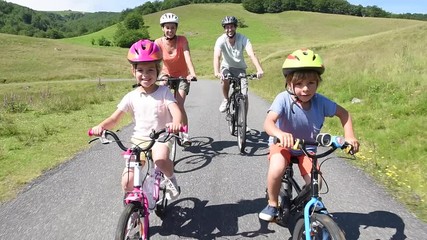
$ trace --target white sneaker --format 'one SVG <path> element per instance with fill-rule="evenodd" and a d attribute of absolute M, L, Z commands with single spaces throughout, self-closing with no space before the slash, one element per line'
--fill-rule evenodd
<path fill-rule="evenodd" d="M 180 194 L 181 191 L 179 186 L 175 186 L 172 181 L 168 180 L 170 179 L 165 179 L 163 182 L 166 188 L 166 192 L 165 195 L 168 200 L 172 200 L 177 199 Z"/>
<path fill-rule="evenodd" d="M 226 99 L 224 99 L 221 104 L 219 108 L 220 113 L 221 112 L 225 112 L 227 108 L 227 106 L 228 100 Z"/>

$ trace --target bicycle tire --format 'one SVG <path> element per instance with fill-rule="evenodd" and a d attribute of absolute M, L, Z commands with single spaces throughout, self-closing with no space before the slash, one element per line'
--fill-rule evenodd
<path fill-rule="evenodd" d="M 131 203 L 126 205 L 120 217 L 116 230 L 115 236 L 115 240 L 139 239 L 148 240 L 149 238 L 149 224 L 148 215 L 146 215 L 144 210 L 139 203 Z"/>
<path fill-rule="evenodd" d="M 228 126 L 230 134 L 234 136 L 235 135 L 236 127 L 236 109 L 234 109 L 238 106 L 235 106 L 234 102 L 234 98 L 231 98 L 230 101 L 229 106 L 227 112 L 227 118 Z"/>
<path fill-rule="evenodd" d="M 171 148 L 169 153 L 169 157 L 170 159 L 174 164 L 175 165 L 176 154 L 177 144 L 177 139 L 173 138 L 171 139 L 172 143 Z"/>
<path fill-rule="evenodd" d="M 244 98 L 240 98 L 238 101 L 237 116 L 236 118 L 237 122 L 237 137 L 238 147 L 241 153 L 245 153 L 246 141 L 246 129 L 247 125 L 246 110 L 246 102 Z"/>
<path fill-rule="evenodd" d="M 310 236 L 311 234 L 311 239 L 316 240 L 320 239 L 323 240 L 345 240 L 345 236 L 343 231 L 339 227 L 333 219 L 329 215 L 318 213 L 313 213 L 310 218 L 311 230 Z M 305 239 L 304 217 L 297 220 L 292 236 L 292 240 L 298 240 Z"/>

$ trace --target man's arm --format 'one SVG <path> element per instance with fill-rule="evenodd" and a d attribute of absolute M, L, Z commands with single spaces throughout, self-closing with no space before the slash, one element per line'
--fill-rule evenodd
<path fill-rule="evenodd" d="M 223 77 L 220 71 L 220 63 L 221 53 L 221 49 L 217 47 L 215 47 L 214 50 L 213 65 L 214 71 L 214 75 L 219 78 Z"/>
<path fill-rule="evenodd" d="M 246 45 L 246 49 L 245 47 L 247 53 L 255 67 L 257 71 L 257 77 L 260 78 L 264 75 L 263 70 L 260 63 L 253 50 L 252 45 L 249 41 Z"/>

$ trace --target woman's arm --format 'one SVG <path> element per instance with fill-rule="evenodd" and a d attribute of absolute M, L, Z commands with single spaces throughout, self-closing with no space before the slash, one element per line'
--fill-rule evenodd
<path fill-rule="evenodd" d="M 189 46 L 187 41 L 187 45 L 186 43 L 183 48 L 184 56 L 188 70 L 189 70 L 190 76 L 187 77 L 187 80 L 191 80 L 193 77 L 196 78 L 197 78 L 195 71 L 195 69 L 192 61 Z"/>

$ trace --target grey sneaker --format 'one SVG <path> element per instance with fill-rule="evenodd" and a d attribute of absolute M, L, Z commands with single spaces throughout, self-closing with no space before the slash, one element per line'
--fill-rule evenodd
<path fill-rule="evenodd" d="M 166 187 L 166 191 L 165 195 L 168 200 L 173 200 L 177 199 L 180 194 L 181 191 L 179 186 L 175 186 L 175 184 L 173 184 L 173 182 L 168 179 L 165 179 L 162 184 Z"/>
<path fill-rule="evenodd" d="M 227 107 L 228 100 L 226 99 L 224 99 L 221 104 L 219 108 L 219 111 L 223 113 L 224 112 L 226 111 Z"/>
<path fill-rule="evenodd" d="M 276 216 L 277 218 L 278 213 L 278 209 L 269 205 L 267 205 L 259 214 L 259 218 L 265 221 L 272 221 Z"/>

